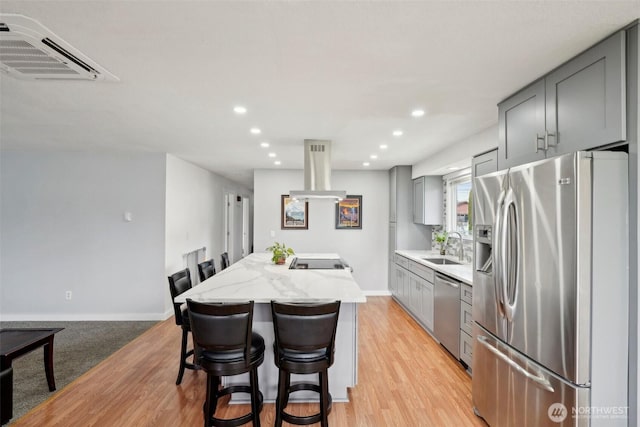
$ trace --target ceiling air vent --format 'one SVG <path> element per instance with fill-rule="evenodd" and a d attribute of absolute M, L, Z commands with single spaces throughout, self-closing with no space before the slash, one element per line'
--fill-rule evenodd
<path fill-rule="evenodd" d="M 37 21 L 22 15 L 14 14 L 0 14 L 0 70 L 19 79 L 30 80 L 73 80 L 106 81 L 119 81 L 118 78 L 88 58 L 45 27 Z"/>

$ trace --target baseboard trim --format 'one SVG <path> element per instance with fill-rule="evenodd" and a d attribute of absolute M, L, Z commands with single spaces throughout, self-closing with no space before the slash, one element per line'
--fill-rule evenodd
<path fill-rule="evenodd" d="M 390 296 L 392 295 L 390 291 L 388 290 L 363 290 L 364 295 L 367 296 Z"/>
<path fill-rule="evenodd" d="M 167 313 L 125 313 L 77 314 L 4 314 L 0 317 L 0 321 L 6 322 L 17 321 L 161 321 L 165 320 L 171 316 L 173 312 Z"/>

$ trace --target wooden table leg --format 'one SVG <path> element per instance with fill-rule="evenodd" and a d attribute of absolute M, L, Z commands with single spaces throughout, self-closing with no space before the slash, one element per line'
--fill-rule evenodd
<path fill-rule="evenodd" d="M 50 392 L 56 390 L 53 368 L 53 345 L 54 335 L 52 335 L 44 345 L 44 361 L 46 376 Z"/>

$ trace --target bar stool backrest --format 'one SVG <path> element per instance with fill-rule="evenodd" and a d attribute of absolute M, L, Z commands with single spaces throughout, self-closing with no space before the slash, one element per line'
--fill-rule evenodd
<path fill-rule="evenodd" d="M 211 259 L 198 264 L 198 268 L 200 283 L 216 274 L 215 264 L 213 259 Z"/>
<path fill-rule="evenodd" d="M 177 272 L 168 277 L 170 292 L 172 301 L 179 295 L 192 288 L 191 278 L 189 269 L 186 268 Z M 183 320 L 181 308 L 181 303 L 173 303 L 176 325 L 183 325 Z"/>
<path fill-rule="evenodd" d="M 340 301 L 313 303 L 288 303 L 271 301 L 276 347 L 281 350 L 304 353 L 324 350 L 331 366 L 333 362 L 336 331 L 340 305 Z"/>
<path fill-rule="evenodd" d="M 244 359 L 247 365 L 249 364 L 252 338 L 252 324 L 254 301 L 243 303 L 202 303 L 187 299 L 192 332 L 196 345 L 202 350 L 218 353 L 225 353 L 234 354 L 240 352 L 244 353 Z"/>

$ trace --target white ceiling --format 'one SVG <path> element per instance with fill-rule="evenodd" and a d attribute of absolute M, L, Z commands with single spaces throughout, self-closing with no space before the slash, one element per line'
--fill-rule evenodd
<path fill-rule="evenodd" d="M 497 122 L 497 103 L 515 91 L 621 27 L 640 17 L 640 1 L 333 1 L 253 1 L 1 1 L 0 12 L 22 14 L 37 20 L 84 54 L 120 78 L 120 82 L 28 82 L 0 75 L 0 140 L 3 149 L 127 149 L 168 152 L 253 188 L 253 168 L 302 168 L 304 138 L 333 139 L 333 169 L 363 169 L 362 162 L 375 152 L 380 158 L 371 161 L 370 169 L 387 169 L 397 164 L 413 164 Z M 232 110 L 235 105 L 246 106 L 248 113 L 238 117 Z M 409 112 L 418 107 L 426 111 L 425 117 L 413 118 Z M 275 167 L 266 152 L 274 152 L 283 165 Z M 250 135 L 250 127 L 262 128 L 262 136 Z M 265 139 L 272 144 L 268 151 L 258 146 Z M 396 139 L 391 132 L 402 128 L 404 135 Z M 383 152 L 378 146 L 383 143 L 390 147 Z M 462 160 L 475 153 L 460 153 Z"/>

